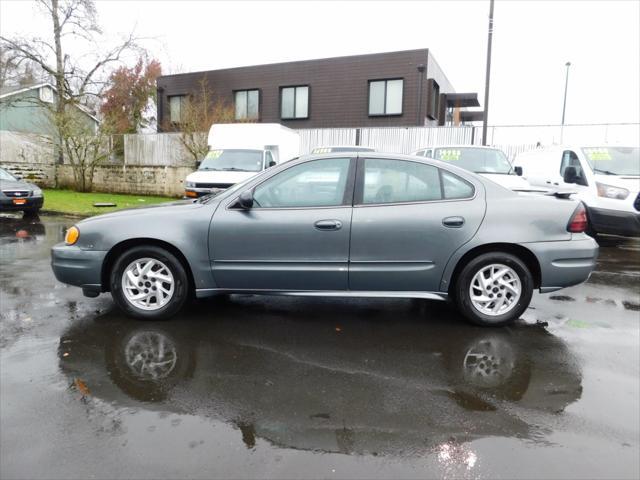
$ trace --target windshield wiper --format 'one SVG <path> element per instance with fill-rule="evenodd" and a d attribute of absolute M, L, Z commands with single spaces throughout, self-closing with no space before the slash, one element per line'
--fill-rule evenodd
<path fill-rule="evenodd" d="M 246 172 L 251 170 L 242 169 L 234 167 L 228 167 L 221 170 L 226 171 L 242 171 Z"/>
<path fill-rule="evenodd" d="M 202 169 L 202 167 L 197 170 L 208 170 L 217 171 L 220 170 L 212 167 L 203 167 Z"/>
<path fill-rule="evenodd" d="M 601 173 L 607 175 L 619 175 L 616 173 L 612 172 L 608 170 L 598 169 L 599 168 L 594 168 L 593 170 L 598 173 Z"/>

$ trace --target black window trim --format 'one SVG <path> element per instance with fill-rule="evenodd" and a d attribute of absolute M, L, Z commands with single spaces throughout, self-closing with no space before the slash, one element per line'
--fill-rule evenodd
<path fill-rule="evenodd" d="M 358 157 L 354 192 L 353 207 L 358 208 L 407 205 L 436 203 L 443 202 L 449 202 L 470 201 L 476 198 L 478 189 L 474 183 L 451 171 L 432 164 L 428 162 L 406 159 L 402 159 L 371 157 Z M 441 194 L 442 198 L 435 200 L 427 200 L 396 202 L 374 203 L 363 203 L 364 183 L 364 163 L 366 159 L 379 160 L 387 160 L 416 163 L 433 167 L 437 169 L 440 183 Z M 468 197 L 449 199 L 444 197 L 444 185 L 442 179 L 442 172 L 444 171 L 460 179 L 472 186 L 472 195 Z"/>
<path fill-rule="evenodd" d="M 405 97 L 404 93 L 405 85 L 405 77 L 394 77 L 392 78 L 384 78 L 372 79 L 368 80 L 367 89 L 368 87 L 367 98 L 367 111 L 369 117 L 400 117 L 404 115 L 404 105 Z M 386 113 L 387 87 L 387 81 L 402 80 L 402 88 L 401 109 L 400 113 L 396 113 L 390 114 Z M 385 113 L 379 114 L 380 113 L 372 114 L 370 110 L 371 83 L 375 82 L 385 82 L 384 95 L 384 107 Z"/>
<path fill-rule="evenodd" d="M 261 122 L 262 104 L 262 90 L 259 88 L 244 88 L 242 89 L 236 89 L 232 90 L 233 97 L 234 117 L 234 121 L 254 121 Z M 236 117 L 236 94 L 240 92 L 247 92 L 247 106 L 246 117 L 240 119 Z M 248 92 L 257 90 L 258 94 L 258 113 L 257 117 L 253 118 L 249 118 L 248 113 Z"/>
<path fill-rule="evenodd" d="M 247 189 L 254 193 L 255 189 L 276 176 L 291 168 L 313 162 L 323 161 L 335 159 L 349 159 L 349 166 L 347 174 L 347 180 L 343 197 L 342 203 L 338 205 L 324 206 L 281 207 L 257 207 L 256 209 L 262 211 L 289 210 L 316 210 L 320 209 L 353 208 L 357 161 L 357 157 L 351 156 L 334 156 L 336 157 L 317 158 L 304 161 L 289 165 L 284 168 L 274 172 L 270 175 Z M 226 204 L 226 210 L 231 210 L 240 211 L 244 210 L 238 206 L 238 200 L 242 192 L 238 192 L 231 201 Z"/>
<path fill-rule="evenodd" d="M 287 85 L 279 87 L 280 91 L 279 100 L 279 116 L 281 120 L 293 121 L 300 120 L 308 120 L 311 115 L 311 86 L 308 84 L 297 84 L 295 85 Z M 282 111 L 283 89 L 294 88 L 294 98 L 293 117 L 284 117 Z M 296 89 L 300 87 L 307 87 L 307 115 L 304 117 L 296 117 L 297 91 Z"/>

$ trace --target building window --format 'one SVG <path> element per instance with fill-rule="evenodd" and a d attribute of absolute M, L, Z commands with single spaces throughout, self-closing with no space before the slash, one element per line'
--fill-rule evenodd
<path fill-rule="evenodd" d="M 257 120 L 259 117 L 259 90 L 256 89 L 252 90 L 235 91 L 235 120 Z"/>
<path fill-rule="evenodd" d="M 403 87 L 403 79 L 389 79 L 385 80 L 369 81 L 369 115 L 373 116 L 388 115 L 402 115 Z"/>
<path fill-rule="evenodd" d="M 429 103 L 428 107 L 427 114 L 430 118 L 434 120 L 438 119 L 439 109 L 440 89 L 438 83 L 433 79 L 429 79 Z"/>
<path fill-rule="evenodd" d="M 309 105 L 309 86 L 297 86 L 295 87 L 283 87 L 281 90 L 281 119 L 305 119 L 309 117 L 308 113 Z"/>
<path fill-rule="evenodd" d="M 175 96 L 168 96 L 170 119 L 171 123 L 180 123 L 183 117 L 185 105 L 187 99 L 186 95 L 179 95 Z"/>

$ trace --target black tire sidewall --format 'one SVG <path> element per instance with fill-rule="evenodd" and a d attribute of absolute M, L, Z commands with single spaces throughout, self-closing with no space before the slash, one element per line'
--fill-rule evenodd
<path fill-rule="evenodd" d="M 533 294 L 534 285 L 532 276 L 529 270 L 522 260 L 512 254 L 496 252 L 483 254 L 471 260 L 462 270 L 457 281 L 455 291 L 455 301 L 462 314 L 473 323 L 483 326 L 502 326 L 510 323 L 519 318 L 529 305 Z M 469 288 L 474 275 L 482 268 L 493 263 L 506 265 L 514 270 L 520 278 L 522 293 L 516 306 L 508 312 L 499 316 L 491 316 L 481 313 L 472 305 L 469 292 Z"/>
<path fill-rule="evenodd" d="M 152 246 L 138 246 L 125 251 L 115 262 L 111 271 L 110 282 L 111 294 L 116 304 L 128 315 L 145 320 L 160 320 L 169 318 L 180 310 L 189 296 L 189 284 L 186 272 L 181 262 L 172 254 L 163 248 Z M 139 309 L 129 303 L 123 294 L 121 282 L 124 270 L 134 260 L 147 257 L 161 261 L 170 269 L 175 281 L 174 294 L 168 304 L 157 310 L 149 311 Z"/>

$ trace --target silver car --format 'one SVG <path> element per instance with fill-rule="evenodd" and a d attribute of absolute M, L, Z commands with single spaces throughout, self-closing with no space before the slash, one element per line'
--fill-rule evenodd
<path fill-rule="evenodd" d="M 272 168 L 215 196 L 107 214 L 82 221 L 67 231 L 65 241 L 52 249 L 52 267 L 59 281 L 82 287 L 87 297 L 110 291 L 116 303 L 129 315 L 146 319 L 166 318 L 176 313 L 193 294 L 198 298 L 231 293 L 363 297 L 398 297 L 452 300 L 469 321 L 483 325 L 504 325 L 519 317 L 529 305 L 534 288 L 546 293 L 585 281 L 595 266 L 598 244 L 584 233 L 588 224 L 583 204 L 565 197 L 520 195 L 456 166 L 422 157 L 356 152 L 302 157 Z"/>

